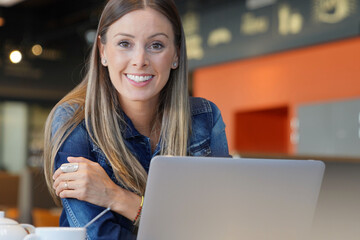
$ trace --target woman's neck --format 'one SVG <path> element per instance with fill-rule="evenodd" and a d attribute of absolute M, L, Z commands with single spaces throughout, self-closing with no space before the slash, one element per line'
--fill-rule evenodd
<path fill-rule="evenodd" d="M 158 124 L 156 120 L 157 103 L 151 102 L 133 101 L 130 103 L 122 104 L 121 106 L 123 110 L 126 114 L 131 120 L 135 128 L 143 135 L 151 138 L 154 130 L 154 125 Z"/>

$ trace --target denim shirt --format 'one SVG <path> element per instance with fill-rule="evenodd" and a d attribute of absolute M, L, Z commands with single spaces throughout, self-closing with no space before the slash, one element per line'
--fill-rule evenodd
<path fill-rule="evenodd" d="M 192 156 L 208 156 L 229 157 L 228 147 L 225 132 L 225 125 L 223 121 L 219 110 L 214 103 L 204 99 L 191 97 L 190 101 L 192 121 L 192 133 L 190 137 L 190 143 L 188 147 L 188 154 Z M 84 121 L 79 124 L 67 138 L 57 153 L 55 160 L 55 169 L 59 168 L 63 163 L 67 163 L 67 156 L 83 157 L 96 162 L 103 167 L 106 172 L 115 183 L 121 186 L 117 180 L 107 159 L 101 149 L 95 145 L 89 136 Z M 109 211 L 99 219 L 87 228 L 87 239 L 92 240 L 99 239 L 136 240 L 136 230 L 131 221 L 117 213 Z M 63 210 L 60 219 L 60 226 L 82 227 L 105 209 L 87 202 L 68 198 L 61 199 Z M 148 172 L 151 159 L 160 153 L 159 143 L 153 153 L 151 150 L 150 139 L 142 135 L 137 131 L 129 118 L 125 116 L 127 122 L 129 127 L 122 133 L 126 145 L 129 149 L 136 157 L 143 167 Z M 56 109 L 52 126 L 52 134 L 73 115 L 75 108 L 65 103 Z"/>

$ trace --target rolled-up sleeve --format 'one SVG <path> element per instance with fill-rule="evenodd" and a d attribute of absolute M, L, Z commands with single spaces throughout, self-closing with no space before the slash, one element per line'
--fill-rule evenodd
<path fill-rule="evenodd" d="M 87 239 L 90 240 L 114 239 L 121 240 L 129 240 L 136 239 L 135 229 L 131 221 L 117 213 L 109 211 L 87 228 Z M 93 161 L 97 162 L 96 155 L 91 149 L 89 136 L 83 124 L 79 124 L 67 138 L 60 148 L 56 156 L 55 161 L 54 171 L 64 163 L 67 163 L 67 157 L 71 156 L 76 157 L 83 157 Z M 80 227 L 84 226 L 105 209 L 87 202 L 69 198 L 61 199 L 63 206 L 62 218 L 67 218 L 60 221 L 60 226 Z M 56 131 L 67 118 L 62 115 L 66 112 L 60 109 L 55 115 L 55 123 L 53 126 L 52 132 Z"/>
<path fill-rule="evenodd" d="M 231 157 L 231 155 L 229 155 L 228 144 L 225 129 L 225 124 L 222 118 L 221 113 L 217 106 L 214 103 L 210 102 L 211 108 L 212 108 L 213 118 L 213 127 L 211 131 L 211 136 L 210 143 L 212 154 L 213 156 L 222 157 Z"/>

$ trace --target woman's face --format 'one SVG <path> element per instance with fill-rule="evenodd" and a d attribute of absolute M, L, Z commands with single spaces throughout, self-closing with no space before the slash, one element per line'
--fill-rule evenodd
<path fill-rule="evenodd" d="M 100 53 L 103 61 L 105 58 L 107 62 L 102 61 L 103 65 L 108 67 L 110 78 L 112 83 L 118 92 L 121 104 L 126 104 L 137 101 L 157 101 L 160 92 L 167 82 L 169 78 L 170 70 L 177 68 L 178 62 L 177 51 L 174 42 L 174 33 L 170 21 L 162 14 L 150 8 L 143 10 L 139 10 L 133 11 L 125 15 L 111 25 L 106 34 L 106 44 L 99 44 Z M 176 66 L 172 65 L 176 62 Z"/>

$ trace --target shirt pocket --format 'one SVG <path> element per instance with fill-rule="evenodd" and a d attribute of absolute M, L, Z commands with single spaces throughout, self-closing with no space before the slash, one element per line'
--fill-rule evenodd
<path fill-rule="evenodd" d="M 199 142 L 193 143 L 189 148 L 189 155 L 192 156 L 207 156 L 211 155 L 210 140 L 210 138 L 208 138 Z"/>

